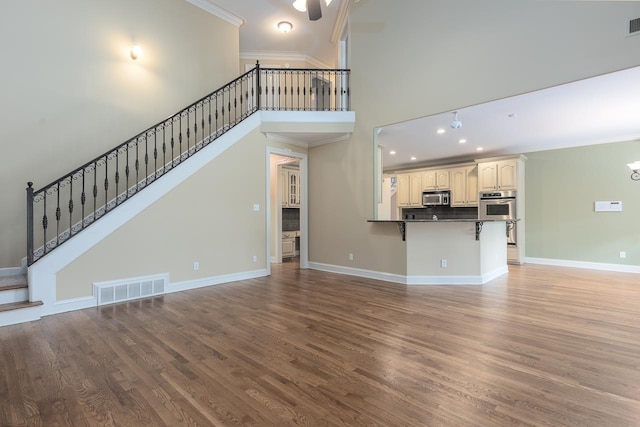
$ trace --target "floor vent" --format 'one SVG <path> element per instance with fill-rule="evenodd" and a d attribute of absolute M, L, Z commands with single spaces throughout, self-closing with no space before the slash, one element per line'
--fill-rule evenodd
<path fill-rule="evenodd" d="M 629 35 L 633 35 L 640 34 L 640 18 L 636 18 L 629 21 Z"/>
<path fill-rule="evenodd" d="M 96 283 L 94 283 L 94 294 L 97 298 L 98 306 L 154 296 L 164 294 L 168 281 L 168 275 L 159 275 L 155 276 L 149 276 L 136 278 Z"/>

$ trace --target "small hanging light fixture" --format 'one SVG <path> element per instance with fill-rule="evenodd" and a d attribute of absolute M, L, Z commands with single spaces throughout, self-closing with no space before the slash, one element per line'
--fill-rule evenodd
<path fill-rule="evenodd" d="M 283 33 L 287 33 L 292 30 L 293 26 L 290 22 L 286 21 L 280 21 L 277 25 L 278 30 L 282 32 Z"/>
<path fill-rule="evenodd" d="M 639 160 L 629 164 L 627 166 L 632 170 L 631 179 L 635 181 L 640 181 L 640 160 Z"/>
<path fill-rule="evenodd" d="M 142 48 L 138 45 L 133 45 L 130 51 L 130 55 L 133 60 L 137 60 L 142 54 L 143 53 Z"/>

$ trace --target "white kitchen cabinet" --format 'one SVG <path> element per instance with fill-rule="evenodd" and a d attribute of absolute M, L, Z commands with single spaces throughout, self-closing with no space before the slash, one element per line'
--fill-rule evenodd
<path fill-rule="evenodd" d="M 517 190 L 518 184 L 519 160 L 516 159 L 512 160 L 507 160 L 484 163 L 479 163 L 478 166 L 479 191 L 504 190 Z"/>
<path fill-rule="evenodd" d="M 300 187 L 300 174 L 299 170 L 282 168 L 280 174 L 280 179 L 282 199 L 282 207 L 291 208 L 299 208 L 300 206 L 301 194 Z"/>
<path fill-rule="evenodd" d="M 450 169 L 443 169 L 441 170 L 430 170 L 423 172 L 422 185 L 423 183 L 423 191 L 438 190 L 446 190 L 450 189 Z"/>
<path fill-rule="evenodd" d="M 299 231 L 286 231 L 282 233 L 282 258 L 290 258 L 296 256 L 296 237 L 299 237 Z"/>
<path fill-rule="evenodd" d="M 418 207 L 422 206 L 422 175 L 421 171 L 416 173 L 404 174 L 398 174 L 396 178 L 397 185 L 398 203 L 398 207 Z"/>
<path fill-rule="evenodd" d="M 463 207 L 478 206 L 478 168 L 475 166 L 469 166 L 465 167 L 454 168 L 450 170 L 451 184 L 451 207 Z"/>

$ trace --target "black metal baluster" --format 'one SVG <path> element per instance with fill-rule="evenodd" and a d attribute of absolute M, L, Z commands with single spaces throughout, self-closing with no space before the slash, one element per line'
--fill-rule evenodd
<path fill-rule="evenodd" d="M 126 144 L 126 163 L 125 170 L 126 190 L 125 188 L 126 195 L 125 200 L 128 199 L 130 190 L 130 186 L 129 182 L 130 172 L 129 161 L 130 163 L 129 155 L 129 151 L 130 145 L 128 141 Z"/>
<path fill-rule="evenodd" d="M 139 175 L 140 162 L 139 161 L 139 139 L 135 139 L 136 155 L 135 163 L 136 177 L 135 185 L 136 189 L 136 194 L 139 189 L 140 182 Z"/>
<path fill-rule="evenodd" d="M 174 152 L 175 142 L 174 136 L 175 134 L 174 132 L 175 116 L 171 118 L 171 142 L 170 140 L 171 148 L 171 161 L 172 159 L 171 165 L 172 169 L 175 163 L 175 156 Z"/>
<path fill-rule="evenodd" d="M 163 174 L 165 173 L 167 169 L 166 154 L 167 149 L 166 146 L 166 121 L 163 125 L 163 142 L 162 146 L 163 156 Z"/>
<path fill-rule="evenodd" d="M 157 134 L 158 130 L 157 126 L 154 130 L 154 181 L 156 177 L 157 178 L 158 169 L 157 164 L 158 155 L 157 142 Z"/>
<path fill-rule="evenodd" d="M 34 263 L 34 198 L 33 182 L 28 182 L 28 186 L 26 190 L 27 194 L 27 264 L 30 265 Z"/>
<path fill-rule="evenodd" d="M 119 149 L 116 149 L 116 156 L 115 177 L 115 201 L 117 207 L 119 204 L 119 194 L 118 190 L 119 186 Z"/>
<path fill-rule="evenodd" d="M 43 235 L 43 254 L 47 254 L 47 230 L 48 226 L 47 209 L 47 193 L 45 189 L 43 192 L 43 215 L 42 219 Z"/>
<path fill-rule="evenodd" d="M 56 216 L 56 247 L 59 245 L 60 241 L 59 242 L 60 234 L 60 221 L 61 217 L 60 200 L 60 191 L 61 185 L 59 180 L 56 187 L 57 191 L 55 216 Z"/>
<path fill-rule="evenodd" d="M 145 154 L 144 158 L 145 166 L 145 187 L 148 183 L 149 178 L 148 167 L 149 160 L 148 149 L 148 134 L 145 134 Z"/>
<path fill-rule="evenodd" d="M 105 156 L 105 178 L 104 182 L 105 198 L 104 207 L 105 205 L 104 213 L 106 214 L 108 211 L 108 201 L 109 203 L 108 196 L 108 190 L 109 186 L 108 175 L 108 156 Z"/>
<path fill-rule="evenodd" d="M 84 229 L 85 223 L 85 208 L 86 200 L 85 181 L 86 171 L 84 167 L 82 170 L 82 182 L 81 203 L 81 229 Z"/>
<path fill-rule="evenodd" d="M 182 114 L 180 114 L 179 117 L 179 133 L 178 137 L 179 143 L 179 164 L 182 160 L 182 152 L 183 154 L 182 143 L 183 139 L 182 132 Z"/>
<path fill-rule="evenodd" d="M 254 104 L 256 108 L 256 112 L 257 111 L 261 109 L 261 96 L 262 92 L 261 83 L 261 77 L 260 66 L 259 61 L 256 61 L 255 74 L 255 83 L 254 81 L 256 97 Z"/>
<path fill-rule="evenodd" d="M 68 204 L 69 218 L 69 239 L 73 234 L 73 211 L 74 207 L 73 198 L 73 176 L 70 176 L 69 200 Z"/>
<path fill-rule="evenodd" d="M 187 124 L 186 128 L 187 142 L 187 152 L 186 150 L 187 157 L 189 157 L 190 147 L 190 109 L 187 109 Z"/>
<path fill-rule="evenodd" d="M 93 163 L 94 169 L 94 176 L 93 197 L 93 206 L 94 204 L 93 213 L 93 218 L 94 222 L 97 218 L 96 216 L 97 206 L 97 197 L 98 193 L 97 180 L 97 163 L 95 162 Z"/>

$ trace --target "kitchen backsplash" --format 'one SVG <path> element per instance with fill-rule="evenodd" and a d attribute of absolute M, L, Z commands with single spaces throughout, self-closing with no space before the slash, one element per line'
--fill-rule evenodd
<path fill-rule="evenodd" d="M 295 231 L 300 229 L 300 208 L 282 208 L 282 231 Z"/>
<path fill-rule="evenodd" d="M 428 206 L 430 207 L 418 208 L 408 208 L 402 209 L 402 219 L 432 219 L 433 215 L 435 215 L 440 219 L 478 219 L 478 207 L 458 207 L 454 208 L 449 206 Z"/>

